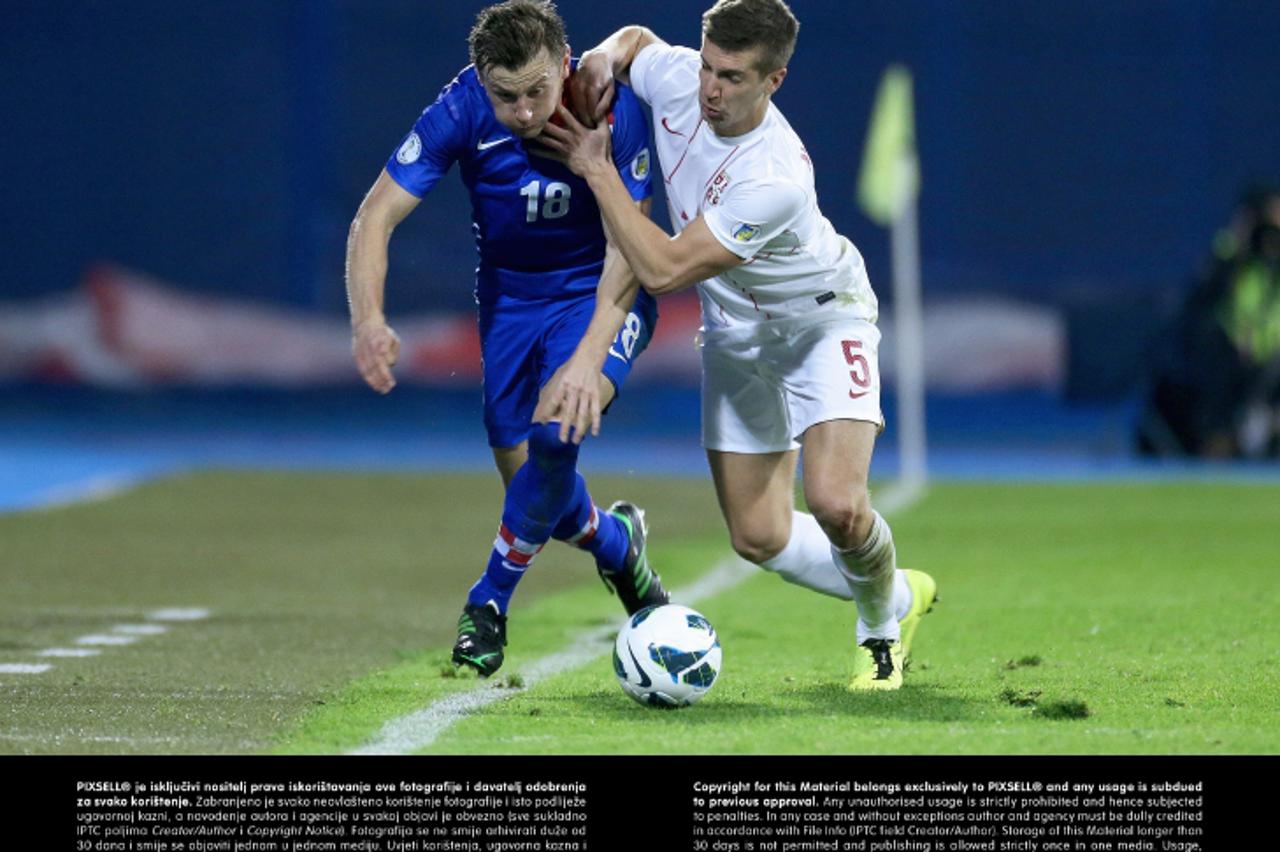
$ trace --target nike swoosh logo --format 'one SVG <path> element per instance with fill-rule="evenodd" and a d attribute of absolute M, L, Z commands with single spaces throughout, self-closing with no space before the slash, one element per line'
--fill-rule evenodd
<path fill-rule="evenodd" d="M 661 120 L 661 124 L 665 130 L 674 135 L 685 136 L 682 132 L 674 129 L 668 124 L 667 117 L 663 117 Z"/>
<path fill-rule="evenodd" d="M 505 138 L 487 141 L 482 141 L 477 143 L 477 150 L 482 151 L 513 140 L 513 137 L 503 137 Z"/>
<path fill-rule="evenodd" d="M 642 668 L 630 647 L 628 647 L 628 652 L 632 659 L 637 672 L 641 680 L 639 686 L 642 688 L 647 688 L 651 686 L 652 682 Z"/>
<path fill-rule="evenodd" d="M 856 393 L 850 390 L 849 395 L 851 399 L 857 399 L 867 395 L 870 392 L 862 392 Z"/>

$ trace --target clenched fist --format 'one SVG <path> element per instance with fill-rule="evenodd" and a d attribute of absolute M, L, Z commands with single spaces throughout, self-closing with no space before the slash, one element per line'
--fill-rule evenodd
<path fill-rule="evenodd" d="M 398 358 L 400 347 L 400 340 L 394 331 L 382 320 L 365 320 L 353 330 L 353 355 L 361 376 L 372 389 L 382 394 L 388 393 L 396 384 L 392 371 Z"/>

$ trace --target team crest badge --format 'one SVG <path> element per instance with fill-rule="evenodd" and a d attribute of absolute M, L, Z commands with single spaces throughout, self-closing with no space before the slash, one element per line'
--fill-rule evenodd
<path fill-rule="evenodd" d="M 732 233 L 733 238 L 740 242 L 749 242 L 759 235 L 761 228 L 757 225 L 742 223 Z"/>
<path fill-rule="evenodd" d="M 650 157 L 648 149 L 646 148 L 641 150 L 631 163 L 631 173 L 634 179 L 638 180 L 643 178 L 648 175 L 650 167 Z"/>
<path fill-rule="evenodd" d="M 397 152 L 396 157 L 397 161 L 403 165 L 408 165 L 417 161 L 421 153 L 422 146 L 420 138 L 416 132 L 412 132 L 404 141 Z"/>
<path fill-rule="evenodd" d="M 704 199 L 706 203 L 713 206 L 719 204 L 724 192 L 729 186 L 731 179 L 727 172 L 722 171 L 717 174 L 708 187 Z"/>

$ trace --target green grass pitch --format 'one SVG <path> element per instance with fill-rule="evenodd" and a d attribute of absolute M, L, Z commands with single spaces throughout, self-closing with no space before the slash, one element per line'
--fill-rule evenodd
<path fill-rule="evenodd" d="M 944 483 L 892 519 L 901 565 L 931 571 L 940 583 L 941 603 L 921 626 L 906 687 L 896 694 L 847 694 L 853 624 L 851 606 L 798 589 L 760 572 L 697 604 L 717 628 L 725 651 L 722 677 L 701 704 L 671 713 L 642 708 L 621 694 L 608 661 L 609 633 L 623 616 L 585 557 L 557 544 L 543 552 L 513 601 L 507 664 L 491 682 L 456 673 L 447 662 L 458 610 L 493 541 L 500 490 L 496 475 L 360 475 L 218 472 L 162 479 L 107 501 L 0 517 L 0 751 L 7 753 L 338 753 L 377 743 L 389 722 L 417 714 L 431 720 L 449 695 L 482 699 L 413 747 L 430 753 L 929 754 L 1140 754 L 1279 753 L 1280 612 L 1280 485 L 1191 482 L 1038 484 Z M 652 556 L 669 587 L 684 588 L 730 557 L 711 488 L 706 481 L 592 477 L 598 503 L 625 496 L 648 508 Z M 597 656 L 553 675 L 539 667 L 571 647 L 582 650 L 587 633 Z M 154 626 L 157 609 L 206 608 L 209 617 Z M 51 648 L 95 648 L 93 657 L 42 657 Z M 78 645 L 87 636 L 127 636 L 127 645 Z"/>

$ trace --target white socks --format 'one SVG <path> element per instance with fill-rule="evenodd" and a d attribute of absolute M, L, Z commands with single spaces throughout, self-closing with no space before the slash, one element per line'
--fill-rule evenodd
<path fill-rule="evenodd" d="M 899 621 L 908 614 L 911 603 L 911 592 L 903 572 L 895 569 L 895 550 L 891 531 L 883 519 L 877 512 L 871 532 L 862 546 L 846 553 L 835 549 L 812 514 L 793 511 L 791 536 L 785 549 L 759 566 L 777 574 L 786 581 L 839 599 L 855 601 L 860 616 L 857 625 L 858 644 L 870 637 L 900 639 Z"/>
<path fill-rule="evenodd" d="M 896 555 L 892 534 L 888 525 L 878 512 L 873 512 L 874 518 L 871 530 L 866 540 L 859 546 L 847 551 L 831 546 L 830 551 L 836 565 L 846 579 L 859 613 L 857 628 L 857 641 L 859 645 L 869 638 L 880 638 L 895 641 L 900 639 L 899 621 L 910 611 L 911 593 L 903 572 L 896 569 Z"/>
<path fill-rule="evenodd" d="M 843 600 L 854 600 L 854 595 L 850 589 L 850 584 L 832 559 L 832 545 L 816 520 L 811 514 L 793 511 L 791 536 L 785 548 L 774 557 L 760 564 L 763 569 L 779 574 L 785 581 Z"/>

